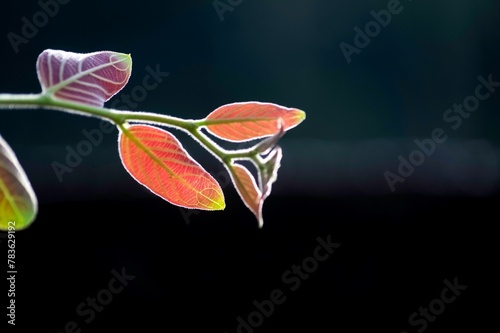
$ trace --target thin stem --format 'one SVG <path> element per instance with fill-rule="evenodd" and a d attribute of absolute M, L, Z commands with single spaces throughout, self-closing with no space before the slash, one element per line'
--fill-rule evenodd
<path fill-rule="evenodd" d="M 0 94 L 0 109 L 21 108 L 25 108 L 26 106 L 31 107 L 38 107 L 46 103 L 42 99 L 42 94 Z"/>
<path fill-rule="evenodd" d="M 150 123 L 166 126 L 182 130 L 190 134 L 197 141 L 211 152 L 225 164 L 229 165 L 233 159 L 248 159 L 260 165 L 256 151 L 252 149 L 244 149 L 229 151 L 221 147 L 199 129 L 207 124 L 206 120 L 198 120 L 184 119 L 150 112 L 130 111 L 123 111 L 92 106 L 73 102 L 55 98 L 48 94 L 0 94 L 0 109 L 25 108 L 39 108 L 52 109 L 67 112 L 93 116 L 107 120 L 120 127 L 128 121 Z"/>
<path fill-rule="evenodd" d="M 234 158 L 249 158 L 253 155 L 252 150 L 241 150 L 229 151 L 221 147 L 200 130 L 199 126 L 196 124 L 200 120 L 193 120 L 185 119 L 153 113 L 145 112 L 138 112 L 111 110 L 116 114 L 122 116 L 125 121 L 131 121 L 148 123 L 166 126 L 182 130 L 191 135 L 196 140 L 214 154 L 218 158 L 225 163 Z"/>
<path fill-rule="evenodd" d="M 28 95 L 22 94 L 0 94 L 0 109 L 23 108 L 39 108 L 54 109 L 67 112 L 89 115 L 105 119 L 116 124 L 121 124 L 125 121 L 122 117 L 108 109 L 96 107 L 84 104 L 53 98 L 52 96 L 45 94 L 32 94 Z"/>
<path fill-rule="evenodd" d="M 193 120 L 179 118 L 156 113 L 137 111 L 123 111 L 111 109 L 106 109 L 110 112 L 116 115 L 118 115 L 126 121 L 130 121 L 159 124 L 170 127 L 184 130 L 188 132 L 193 129 L 198 128 L 193 124 Z"/>

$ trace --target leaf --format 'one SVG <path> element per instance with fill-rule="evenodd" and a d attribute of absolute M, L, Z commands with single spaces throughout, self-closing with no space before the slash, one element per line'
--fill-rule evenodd
<path fill-rule="evenodd" d="M 240 142 L 246 141 L 268 136 L 275 134 L 278 127 L 279 118 L 283 120 L 284 131 L 291 129 L 301 123 L 305 118 L 305 112 L 298 109 L 284 107 L 276 104 L 256 102 L 242 102 L 229 104 L 219 107 L 207 116 L 204 120 L 204 125 L 209 132 L 218 137 L 229 141 Z"/>
<path fill-rule="evenodd" d="M 262 193 L 263 199 L 267 198 L 271 194 L 272 185 L 277 179 L 278 170 L 281 165 L 282 151 L 281 147 L 278 146 L 270 152 L 266 159 L 264 164 L 265 168 L 260 174 L 260 185 Z"/>
<path fill-rule="evenodd" d="M 279 119 L 278 120 L 278 129 L 276 133 L 272 135 L 258 143 L 255 147 L 255 150 L 261 154 L 265 155 L 270 153 L 285 133 L 284 127 L 284 123 L 282 118 L 281 118 Z"/>
<path fill-rule="evenodd" d="M 223 192 L 216 180 L 197 163 L 184 149 L 176 138 L 168 132 L 162 129 L 147 125 L 132 125 L 127 128 L 122 128 L 119 137 L 119 151 L 121 160 L 125 168 L 134 179 L 165 200 L 175 205 L 188 208 L 207 210 L 221 210 L 225 208 Z"/>
<path fill-rule="evenodd" d="M 131 55 L 109 51 L 104 51 L 82 54 L 57 50 L 47 49 L 40 54 L 37 60 L 37 72 L 39 80 L 41 84 L 43 93 L 52 94 L 57 98 L 98 107 L 102 107 L 104 103 L 123 88 L 127 83 L 131 75 L 132 63 Z"/>
<path fill-rule="evenodd" d="M 14 153 L 10 147 L 0 135 L 0 230 L 8 230 L 9 222 L 15 222 L 15 230 L 18 231 L 26 228 L 34 221 L 37 214 L 38 207 L 37 198 L 27 177 L 23 169 L 19 163 Z"/>
<path fill-rule="evenodd" d="M 276 180 L 282 157 L 282 148 L 275 145 L 284 134 L 282 119 L 278 120 L 278 129 L 274 135 L 262 141 L 253 148 L 260 152 L 259 157 L 258 169 L 259 186 L 257 186 L 254 178 L 247 168 L 239 164 L 234 164 L 226 165 L 234 185 L 238 193 L 245 204 L 254 214 L 258 221 L 259 228 L 263 227 L 263 219 L 262 210 L 265 199 L 270 195 L 272 189 L 272 185 Z M 265 158 L 262 155 L 268 154 Z"/>
<path fill-rule="evenodd" d="M 263 199 L 262 194 L 257 185 L 253 177 L 247 168 L 239 164 L 231 164 L 230 166 L 226 166 L 237 191 L 246 206 L 253 212 L 256 217 L 258 221 L 259 229 L 263 226 L 262 208 L 263 204 Z"/>

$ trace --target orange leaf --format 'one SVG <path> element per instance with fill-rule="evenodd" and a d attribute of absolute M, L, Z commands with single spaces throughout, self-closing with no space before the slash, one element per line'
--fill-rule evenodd
<path fill-rule="evenodd" d="M 209 132 L 218 137 L 230 141 L 239 142 L 251 140 L 272 135 L 276 133 L 276 129 L 279 128 L 279 119 L 283 120 L 283 127 L 285 131 L 290 129 L 301 123 L 305 118 L 305 112 L 298 109 L 284 107 L 276 104 L 256 102 L 245 102 L 228 104 L 220 107 L 215 110 L 206 117 L 204 124 Z"/>
<path fill-rule="evenodd" d="M 188 208 L 207 210 L 223 210 L 225 206 L 223 193 L 217 181 L 196 162 L 184 149 L 178 140 L 171 133 L 156 127 L 145 125 L 132 125 L 127 128 L 122 128 L 119 138 L 119 149 L 120 157 L 125 168 L 134 179 L 165 200 L 175 205 Z"/>
<path fill-rule="evenodd" d="M 262 194 L 258 187 L 253 177 L 249 171 L 243 166 L 238 164 L 237 164 L 233 164 L 228 168 L 232 180 L 238 193 L 245 204 L 250 210 L 254 213 L 258 220 L 259 227 L 263 226 L 262 208 L 263 204 L 263 199 Z"/>

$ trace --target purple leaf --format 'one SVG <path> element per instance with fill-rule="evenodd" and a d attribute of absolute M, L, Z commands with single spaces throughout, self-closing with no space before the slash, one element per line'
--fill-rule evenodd
<path fill-rule="evenodd" d="M 37 62 L 37 74 L 42 87 L 42 92 L 64 100 L 100 107 L 127 84 L 131 74 L 132 62 L 130 55 L 109 51 L 96 52 L 84 54 L 49 49 L 42 52 L 39 56 Z"/>

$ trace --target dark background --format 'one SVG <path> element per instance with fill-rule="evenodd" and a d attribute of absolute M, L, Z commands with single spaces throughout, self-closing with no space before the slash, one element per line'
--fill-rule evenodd
<path fill-rule="evenodd" d="M 482 331 L 498 314 L 489 302 L 497 303 L 491 269 L 497 265 L 495 232 L 500 189 L 500 92 L 493 93 L 456 131 L 443 121 L 443 112 L 473 93 L 480 75 L 500 80 L 499 2 L 494 0 L 470 1 L 402 0 L 403 10 L 347 64 L 339 45 L 342 41 L 353 45 L 355 26 L 362 28 L 373 19 L 369 11 L 386 9 L 388 1 L 244 0 L 220 19 L 211 1 L 91 1 L 71 0 L 15 53 L 6 34 L 21 34 L 22 16 L 31 19 L 42 8 L 34 1 L 7 1 L 0 7 L 0 93 L 34 93 L 40 91 L 35 69 L 37 55 L 48 48 L 79 52 L 110 50 L 132 54 L 134 64 L 132 76 L 123 94 L 142 84 L 146 66 L 158 66 L 171 74 L 134 109 L 199 119 L 225 103 L 256 100 L 276 103 L 305 110 L 308 118 L 280 141 L 285 152 L 277 183 L 264 206 L 265 228 L 258 230 L 256 222 L 227 181 L 221 165 L 187 136 L 176 132 L 188 151 L 223 183 L 227 206 L 224 212 L 202 212 L 189 215 L 155 196 L 135 182 L 121 166 L 116 147 L 116 132 L 104 135 L 104 142 L 59 182 L 51 165 L 55 161 L 64 163 L 67 145 L 74 148 L 84 137 L 81 130 L 98 128 L 99 120 L 46 110 L 1 110 L 0 132 L 16 152 L 39 198 L 39 217 L 28 230 L 17 233 L 17 330 L 21 332 L 62 332 L 67 322 L 76 321 L 84 332 L 119 331 L 236 332 L 238 315 L 246 318 L 255 309 L 251 302 L 266 300 L 273 289 L 284 289 L 287 298 L 255 332 L 307 332 L 418 331 L 408 323 L 408 316 L 440 296 L 446 278 L 469 287 L 427 327 L 426 332 Z M 437 126 L 444 129 L 449 138 L 392 193 L 383 176 L 386 170 L 397 172 L 399 154 L 407 158 L 416 147 L 412 141 L 428 138 Z M 317 237 L 328 238 L 342 245 L 293 293 L 281 279 L 284 272 L 313 254 Z M 107 286 L 114 270 L 122 270 L 137 277 L 88 324 L 75 311 L 78 305 Z"/>

